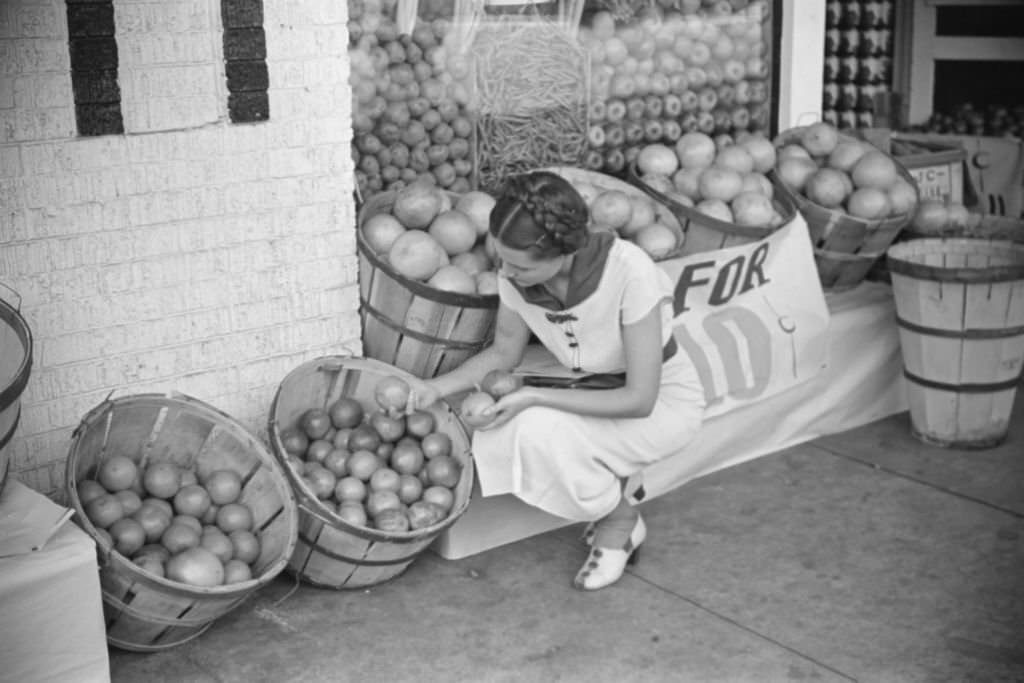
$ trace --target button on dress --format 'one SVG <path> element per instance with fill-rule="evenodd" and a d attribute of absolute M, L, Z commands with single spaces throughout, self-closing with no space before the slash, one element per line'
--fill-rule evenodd
<path fill-rule="evenodd" d="M 638 474 L 647 466 L 674 453 L 691 440 L 700 427 L 704 406 L 704 393 L 698 373 L 681 347 L 663 366 L 659 394 L 650 416 L 639 418 L 613 418 L 586 416 L 541 406 L 528 407 L 503 426 L 474 433 L 472 446 L 482 495 L 513 494 L 529 504 L 557 516 L 574 521 L 592 521 L 611 513 L 622 496 L 622 481 Z M 577 252 L 570 274 L 570 295 L 565 308 L 553 308 L 551 303 L 499 275 L 498 290 L 501 302 L 521 316 L 537 338 L 564 367 L 584 373 L 617 373 L 626 370 L 621 325 L 638 322 L 657 306 L 661 311 L 663 345 L 672 337 L 672 281 L 638 246 L 607 233 L 595 233 L 584 248 Z"/>

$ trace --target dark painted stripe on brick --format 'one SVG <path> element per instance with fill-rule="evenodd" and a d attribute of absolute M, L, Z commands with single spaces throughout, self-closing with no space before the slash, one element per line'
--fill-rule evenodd
<path fill-rule="evenodd" d="M 269 119 L 269 99 L 267 94 L 269 79 L 266 61 L 266 43 L 263 25 L 263 0 L 221 0 L 223 31 L 223 48 L 228 95 L 228 110 L 231 121 L 235 123 L 255 122 Z"/>
<path fill-rule="evenodd" d="M 72 85 L 78 133 L 84 136 L 95 136 L 124 133 L 121 107 L 121 94 L 118 81 L 118 51 L 115 35 L 114 10 L 112 0 L 66 0 Z"/>

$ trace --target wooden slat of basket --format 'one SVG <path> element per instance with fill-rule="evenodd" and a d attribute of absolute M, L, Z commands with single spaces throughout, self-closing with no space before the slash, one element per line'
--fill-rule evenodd
<path fill-rule="evenodd" d="M 141 402 L 129 404 L 119 403 L 109 416 L 109 430 L 104 441 L 104 450 L 101 458 L 89 463 L 90 466 L 97 466 L 108 457 L 115 455 L 123 455 L 139 462 L 144 446 L 148 441 L 155 425 L 160 418 L 161 406 L 148 402 Z"/>
<path fill-rule="evenodd" d="M 853 287 L 862 282 L 881 254 L 848 254 L 814 249 L 814 256 L 821 283 L 825 289 L 836 291 Z"/>
<path fill-rule="evenodd" d="M 144 652 L 155 651 L 182 644 L 199 636 L 211 626 L 212 622 L 200 625 L 175 625 L 153 621 L 149 618 L 118 610 L 105 602 L 104 609 L 108 641 L 117 647 L 128 650 Z"/>

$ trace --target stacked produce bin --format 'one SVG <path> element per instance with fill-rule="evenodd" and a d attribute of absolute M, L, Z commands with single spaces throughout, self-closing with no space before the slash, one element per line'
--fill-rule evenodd
<path fill-rule="evenodd" d="M 827 3 L 824 84 L 822 119 L 842 129 L 867 128 L 874 126 L 880 96 L 892 91 L 893 27 L 893 2 L 884 2 L 852 0 L 831 0 Z"/>

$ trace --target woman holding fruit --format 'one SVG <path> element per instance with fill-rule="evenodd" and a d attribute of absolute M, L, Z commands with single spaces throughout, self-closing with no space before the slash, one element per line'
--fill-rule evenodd
<path fill-rule="evenodd" d="M 549 171 L 511 177 L 490 215 L 489 231 L 500 266 L 498 310 L 494 343 L 448 374 L 412 383 L 409 410 L 424 407 L 443 397 L 470 390 L 494 371 L 510 371 L 520 363 L 532 332 L 561 364 L 578 373 L 624 373 L 618 387 L 603 389 L 523 387 L 502 396 L 480 416 L 490 421 L 473 432 L 473 451 L 483 495 L 514 494 L 529 504 L 566 519 L 591 522 L 584 537 L 592 550 L 573 583 L 582 590 L 597 590 L 618 581 L 646 536 L 646 527 L 634 505 L 642 495 L 637 476 L 647 466 L 677 451 L 693 437 L 701 422 L 705 398 L 697 372 L 673 339 L 672 283 L 641 248 L 606 232 L 589 232 L 587 204 L 569 182 Z"/>

